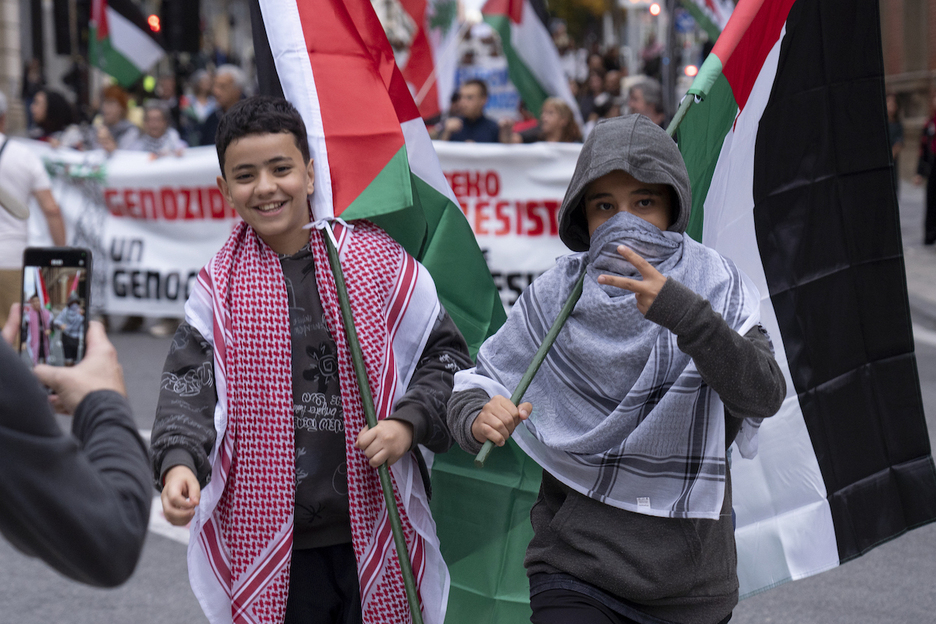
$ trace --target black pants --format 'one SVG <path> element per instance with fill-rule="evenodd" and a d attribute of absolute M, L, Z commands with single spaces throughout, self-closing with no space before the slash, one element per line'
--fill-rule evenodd
<path fill-rule="evenodd" d="M 77 360 L 80 342 L 80 338 L 69 336 L 63 333 L 61 337 L 64 359 L 68 361 L 73 361 Z"/>
<path fill-rule="evenodd" d="M 318 548 L 292 551 L 289 588 L 286 611 L 285 624 L 360 624 L 362 620 L 359 579 L 352 545 L 348 543 Z"/>
<path fill-rule="evenodd" d="M 565 589 L 553 589 L 540 592 L 531 597 L 531 607 L 533 613 L 531 619 L 532 624 L 639 624 L 639 622 L 617 613 L 598 600 L 577 591 Z M 731 614 L 718 624 L 726 624 L 731 618 Z"/>

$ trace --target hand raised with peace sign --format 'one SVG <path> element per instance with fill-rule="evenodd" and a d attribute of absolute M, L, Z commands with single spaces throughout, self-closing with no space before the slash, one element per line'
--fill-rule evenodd
<path fill-rule="evenodd" d="M 642 279 L 638 280 L 605 274 L 598 276 L 598 282 L 634 292 L 638 309 L 644 316 L 652 305 L 667 279 L 667 278 L 634 251 L 620 244 L 617 248 L 618 253 L 635 267 L 641 275 Z"/>

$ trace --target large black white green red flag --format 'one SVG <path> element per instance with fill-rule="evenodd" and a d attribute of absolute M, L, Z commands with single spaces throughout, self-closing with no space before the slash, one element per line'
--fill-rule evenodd
<path fill-rule="evenodd" d="M 874 0 L 741 0 L 689 93 L 704 100 L 691 107 L 677 134 L 692 180 L 693 214 L 689 233 L 733 260 L 757 283 L 763 297 L 761 317 L 772 336 L 777 358 L 785 372 L 789 393 L 779 414 L 763 423 L 756 460 L 735 459 L 731 467 L 742 596 L 832 568 L 908 530 L 936 519 L 936 475 L 927 436 L 913 345 L 897 209 L 887 137 L 878 3 Z"/>

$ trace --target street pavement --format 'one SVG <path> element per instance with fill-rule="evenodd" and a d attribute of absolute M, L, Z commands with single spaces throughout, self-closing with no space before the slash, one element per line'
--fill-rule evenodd
<path fill-rule="evenodd" d="M 94 589 L 68 581 L 36 560 L 20 554 L 0 538 L 0 624 L 36 624 L 54 622 L 81 624 L 117 623 L 172 624 L 206 622 L 187 582 L 185 531 L 171 528 L 159 518 L 159 503 L 155 499 L 153 521 L 138 569 L 126 585 L 112 590 Z M 738 624 L 857 624 L 898 624 L 936 622 L 936 523 L 913 531 L 831 571 L 770 590 L 740 602 L 731 621 Z M 923 189 L 904 183 L 901 189 L 901 220 L 909 299 L 913 321 L 919 373 L 931 444 L 936 442 L 936 281 L 936 249 L 922 245 Z M 152 426 L 162 363 L 168 350 L 169 338 L 154 338 L 143 332 L 132 334 L 111 333 L 111 338 L 118 350 L 138 427 L 147 436 Z"/>

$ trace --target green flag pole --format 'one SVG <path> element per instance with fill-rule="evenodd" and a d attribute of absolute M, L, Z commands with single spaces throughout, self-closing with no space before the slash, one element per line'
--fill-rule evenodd
<path fill-rule="evenodd" d="M 514 405 L 518 405 L 535 375 L 582 293 L 586 273 L 584 269 L 567 300 L 547 334 L 528 368 L 510 399 Z M 475 465 L 479 468 L 483 467 L 488 455 L 495 445 L 488 439 L 483 445 L 481 450 L 475 458 Z"/>
<path fill-rule="evenodd" d="M 357 336 L 347 289 L 344 281 L 339 255 L 334 243 L 330 224 L 327 224 L 328 231 L 323 233 L 326 243 L 331 268 L 335 279 L 341 312 L 367 424 L 372 429 L 378 425 L 362 352 Z M 423 624 L 416 585 L 393 489 L 388 466 L 384 463 L 378 467 L 378 473 L 385 500 L 412 618 L 413 624 Z"/>
<path fill-rule="evenodd" d="M 587 272 L 583 271 L 564 305 L 544 339 L 527 370 L 520 381 L 510 400 L 514 405 L 518 405 L 567 319 L 581 295 L 586 274 Z M 672 121 L 667 129 L 668 135 L 673 136 L 695 98 L 692 94 L 687 94 L 683 99 Z M 483 467 L 488 455 L 495 445 L 488 439 L 474 460 L 477 468 Z"/>

